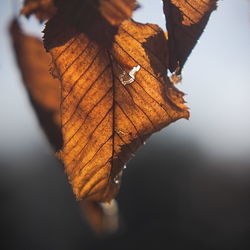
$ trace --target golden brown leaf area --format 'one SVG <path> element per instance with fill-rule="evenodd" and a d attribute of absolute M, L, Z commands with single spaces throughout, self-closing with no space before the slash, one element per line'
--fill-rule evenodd
<path fill-rule="evenodd" d="M 216 9 L 217 0 L 163 0 L 164 7 L 164 11 L 166 16 L 167 24 L 167 28 L 169 35 L 169 41 L 170 56 L 169 69 L 173 72 L 180 74 L 182 68 L 192 50 L 203 31 L 207 23 L 209 18 L 212 11 Z"/>
<path fill-rule="evenodd" d="M 53 73 L 61 80 L 62 88 L 62 98 L 61 107 L 63 142 L 63 146 L 58 155 L 63 162 L 74 192 L 78 200 L 83 199 L 89 199 L 99 201 L 109 201 L 114 197 L 118 190 L 124 165 L 144 142 L 147 137 L 174 121 L 181 118 L 188 118 L 189 114 L 183 102 L 183 94 L 175 88 L 166 76 L 168 51 L 164 33 L 158 26 L 150 24 L 141 24 L 131 21 L 125 21 L 118 27 L 116 35 L 106 43 L 100 43 L 100 39 L 91 39 L 95 34 L 88 35 L 76 29 L 71 25 L 67 25 L 57 16 L 54 20 L 49 21 L 45 30 L 45 44 L 51 55 L 54 66 Z M 62 39 L 66 43 L 59 43 Z"/>
<path fill-rule="evenodd" d="M 31 102 L 42 127 L 46 134 L 49 141 L 56 150 L 62 147 L 62 141 L 60 125 L 60 95 L 61 91 L 60 87 L 60 83 L 58 79 L 53 78 L 49 72 L 48 67 L 51 60 L 49 54 L 45 52 L 42 41 L 34 37 L 24 33 L 19 26 L 17 20 L 12 20 L 10 27 L 10 32 L 17 61 L 23 80 L 24 84 L 28 91 Z M 94 231 L 100 234 L 108 233 L 116 229 L 114 222 L 118 221 L 118 214 L 107 212 L 102 207 L 103 205 L 90 200 L 84 200 L 79 203 L 87 220 Z"/>

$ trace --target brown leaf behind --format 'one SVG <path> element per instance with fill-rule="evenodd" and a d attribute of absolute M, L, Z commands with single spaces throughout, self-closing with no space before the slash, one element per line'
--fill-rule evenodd
<path fill-rule="evenodd" d="M 23 7 L 21 10 L 21 14 L 26 15 L 24 16 L 28 17 L 33 14 L 41 21 L 44 21 L 50 18 L 55 14 L 57 9 L 56 8 L 54 4 L 54 0 L 25 0 L 23 6 Z"/>
<path fill-rule="evenodd" d="M 110 201 L 118 190 L 123 167 L 148 136 L 164 127 L 175 120 L 189 116 L 188 112 L 183 103 L 183 94 L 174 87 L 166 76 L 166 67 L 165 63 L 168 52 L 164 33 L 155 25 L 144 25 L 130 21 L 124 21 L 119 28 L 113 42 L 108 46 L 81 32 L 69 23 L 68 27 L 58 14 L 47 23 L 45 31 L 45 44 L 52 56 L 54 65 L 54 74 L 58 76 L 62 83 L 62 101 L 61 105 L 62 119 L 62 129 L 64 144 L 62 149 L 58 154 L 64 163 L 67 173 L 77 199 L 89 199 L 99 201 Z M 136 78 L 131 84 L 124 84 L 131 79 L 129 72 L 139 64 L 140 68 L 136 74 Z M 58 44 L 62 33 L 70 35 L 65 43 Z"/>
<path fill-rule="evenodd" d="M 136 1 L 134 0 L 115 0 L 103 1 L 104 0 L 100 1 L 100 5 L 99 8 L 100 12 L 105 19 L 108 20 L 109 23 L 116 26 L 120 25 L 123 21 L 131 17 L 132 16 L 132 12 L 136 7 Z"/>
<path fill-rule="evenodd" d="M 171 72 L 175 71 L 178 75 L 180 73 L 182 68 L 193 48 L 196 44 L 206 25 L 209 19 L 211 12 L 216 9 L 217 0 L 163 0 L 164 7 L 164 11 L 166 18 L 166 23 L 168 32 L 169 42 L 168 40 L 170 51 L 169 68 Z"/>
<path fill-rule="evenodd" d="M 129 19 L 132 15 L 133 10 L 137 8 L 138 6 L 135 0 L 70 0 L 72 1 L 64 0 L 58 0 L 60 1 L 52 0 L 25 0 L 21 13 L 22 14 L 28 17 L 32 14 L 35 14 L 37 18 L 41 21 L 51 18 L 57 11 L 57 7 L 60 9 L 66 9 L 69 16 L 72 21 L 76 23 L 81 23 L 85 22 L 87 26 L 89 23 L 89 17 L 94 17 L 93 13 L 95 12 L 102 16 L 112 25 L 117 26 L 121 24 L 124 20 Z"/>
<path fill-rule="evenodd" d="M 32 36 L 27 35 L 22 32 L 16 20 L 13 20 L 10 27 L 10 31 L 17 62 L 21 72 L 24 84 L 28 91 L 30 100 L 35 109 L 39 120 L 50 142 L 57 150 L 61 148 L 62 144 L 62 136 L 60 126 L 60 98 L 61 92 L 60 87 L 60 83 L 57 79 L 53 79 L 49 71 L 49 64 L 51 61 L 49 54 L 45 53 L 42 41 Z"/>

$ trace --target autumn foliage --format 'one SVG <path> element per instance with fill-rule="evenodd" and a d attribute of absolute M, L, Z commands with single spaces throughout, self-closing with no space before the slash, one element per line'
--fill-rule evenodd
<path fill-rule="evenodd" d="M 24 81 L 42 126 L 47 134 L 50 141 L 57 151 L 56 155 L 63 163 L 77 200 L 85 200 L 85 208 L 96 207 L 93 203 L 111 201 L 118 191 L 124 166 L 151 134 L 165 127 L 169 124 L 181 118 L 189 118 L 189 112 L 184 103 L 183 94 L 174 85 L 175 81 L 166 76 L 169 69 L 174 75 L 180 75 L 183 66 L 201 34 L 208 20 L 211 13 L 216 7 L 216 0 L 163 0 L 163 8 L 166 18 L 167 33 L 154 24 L 143 24 L 135 22 L 131 19 L 133 12 L 138 6 L 135 0 L 37 0 L 26 0 L 21 13 L 27 16 L 34 14 L 41 21 L 47 20 L 44 32 L 43 41 L 44 49 L 41 41 L 26 35 L 21 31 L 16 20 L 11 27 L 11 32 L 17 57 Z"/>

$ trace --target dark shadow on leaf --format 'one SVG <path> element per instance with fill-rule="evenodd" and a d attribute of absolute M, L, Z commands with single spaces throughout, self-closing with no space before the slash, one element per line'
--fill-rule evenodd
<path fill-rule="evenodd" d="M 58 10 L 57 14 L 47 22 L 46 27 L 44 31 L 44 45 L 47 50 L 63 45 L 73 38 L 79 35 L 79 33 L 83 33 L 89 37 L 92 40 L 98 43 L 102 47 L 107 48 L 111 48 L 114 38 L 114 37 L 117 32 L 117 27 L 111 25 L 98 11 L 99 1 L 96 0 L 92 1 L 84 0 L 86 1 L 78 0 L 67 1 L 56 1 L 56 3 Z"/>

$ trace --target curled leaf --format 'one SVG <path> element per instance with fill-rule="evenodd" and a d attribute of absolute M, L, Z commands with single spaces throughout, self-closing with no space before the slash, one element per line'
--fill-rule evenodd
<path fill-rule="evenodd" d="M 189 114 L 183 102 L 183 94 L 175 88 L 166 76 L 167 68 L 165 64 L 168 53 L 165 36 L 163 32 L 158 26 L 150 24 L 143 25 L 132 21 L 124 21 L 117 29 L 115 34 L 107 25 L 104 30 L 93 31 L 93 26 L 86 27 L 81 31 L 69 22 L 67 23 L 60 13 L 47 23 L 45 30 L 44 42 L 47 49 L 51 54 L 54 67 L 52 73 L 60 79 L 62 86 L 62 101 L 61 105 L 63 146 L 58 155 L 63 162 L 77 199 L 89 199 L 102 202 L 109 201 L 114 197 L 119 188 L 123 167 L 148 136 L 176 120 L 182 118 L 188 118 Z M 100 23 L 106 23 L 102 19 L 98 19 Z"/>
<path fill-rule="evenodd" d="M 176 74 L 180 74 L 182 68 L 193 48 L 196 44 L 206 25 L 209 19 L 211 12 L 216 9 L 217 0 L 163 0 L 164 7 L 164 11 L 166 18 L 166 22 L 168 33 L 168 40 L 170 53 L 169 64 L 169 68 L 171 72 L 176 72 Z"/>

